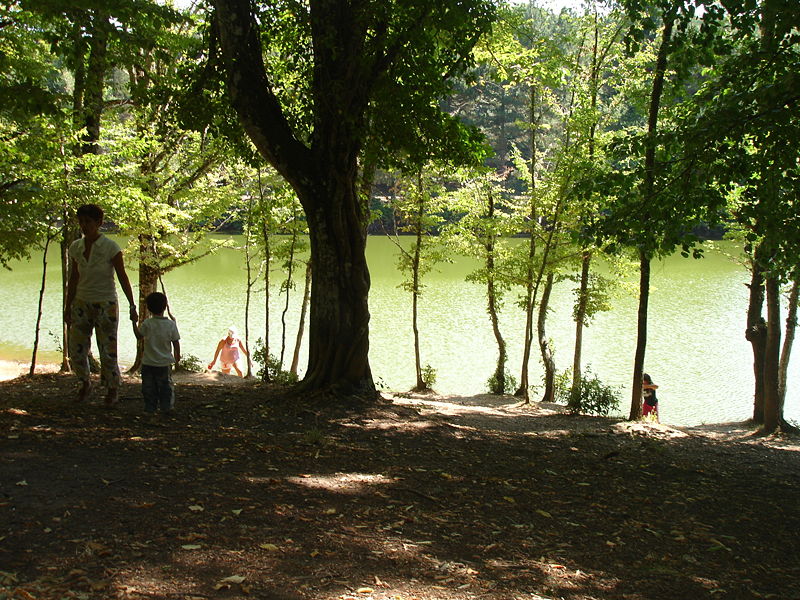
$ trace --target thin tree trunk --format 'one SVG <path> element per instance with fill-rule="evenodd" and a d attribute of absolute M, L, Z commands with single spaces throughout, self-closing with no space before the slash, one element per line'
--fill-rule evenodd
<path fill-rule="evenodd" d="M 52 240 L 49 230 L 44 245 L 42 261 L 42 274 L 37 309 L 37 317 L 35 327 L 34 341 L 33 345 L 29 375 L 34 376 L 40 337 L 40 328 L 43 310 L 43 301 L 46 287 L 47 265 L 47 259 L 49 247 Z"/>
<path fill-rule="evenodd" d="M 422 391 L 426 389 L 426 385 L 422 378 L 421 356 L 420 349 L 420 338 L 418 320 L 419 288 L 419 245 L 420 241 L 418 236 L 417 245 L 415 249 L 412 270 L 413 268 L 412 283 L 413 287 L 412 294 L 412 326 L 414 342 L 416 383 L 414 391 Z"/>
<path fill-rule="evenodd" d="M 766 278 L 767 330 L 764 369 L 764 421 L 762 432 L 768 434 L 777 430 L 780 425 L 782 418 L 780 411 L 780 402 L 778 389 L 781 330 L 780 307 L 780 287 L 777 277 L 770 274 Z"/>
<path fill-rule="evenodd" d="M 541 399 L 542 402 L 554 402 L 555 398 L 555 364 L 552 349 L 546 334 L 546 319 L 549 308 L 549 302 L 554 283 L 554 275 L 553 271 L 549 271 L 547 275 L 539 306 L 537 326 L 538 339 L 541 356 L 545 371 L 545 388 L 544 393 Z"/>
<path fill-rule="evenodd" d="M 250 309 L 252 290 L 254 284 L 251 263 L 253 259 L 251 249 L 252 233 L 253 200 L 251 194 L 248 200 L 248 212 L 246 228 L 245 248 L 246 268 L 246 280 L 245 319 L 245 348 L 248 356 L 246 378 L 252 377 L 252 364 L 249 341 L 250 327 Z"/>
<path fill-rule="evenodd" d="M 645 169 L 642 191 L 644 200 L 649 201 L 653 196 L 655 185 L 656 153 L 656 142 L 655 137 L 657 130 L 660 105 L 677 5 L 673 5 L 664 13 L 664 24 L 660 46 L 658 51 L 648 114 L 648 131 L 644 165 Z M 650 288 L 650 265 L 651 253 L 647 250 L 641 247 L 639 252 L 640 264 L 640 288 L 637 324 L 637 343 L 634 360 L 630 420 L 638 420 L 642 414 L 642 378 L 647 339 L 647 316 Z"/>
<path fill-rule="evenodd" d="M 60 254 L 62 278 L 61 277 L 62 307 L 62 314 L 66 305 L 67 288 L 71 269 L 69 254 L 69 246 L 80 236 L 73 225 L 70 224 L 73 222 L 72 213 L 66 203 L 63 207 L 62 218 L 63 222 L 60 246 Z M 60 371 L 63 373 L 69 372 L 71 368 L 69 360 L 69 328 L 62 318 L 62 360 Z"/>
<path fill-rule="evenodd" d="M 583 333 L 586 317 L 588 301 L 588 286 L 592 254 L 591 251 L 585 250 L 582 256 L 581 272 L 578 297 L 578 301 L 575 313 L 576 330 L 575 331 L 575 345 L 573 357 L 572 379 L 570 399 L 569 404 L 573 407 L 577 407 L 580 401 L 580 387 L 582 376 L 582 353 Z"/>
<path fill-rule="evenodd" d="M 270 378 L 267 362 L 269 361 L 270 351 L 269 335 L 270 317 L 269 309 L 270 299 L 270 264 L 271 260 L 270 233 L 268 223 L 269 215 L 263 215 L 261 226 L 262 241 L 264 246 L 264 279 L 265 289 L 264 312 L 265 321 L 264 336 L 264 353 L 265 363 L 263 373 L 264 380 L 268 382 Z M 259 198 L 260 206 L 263 208 L 265 200 L 263 183 L 261 173 L 261 167 L 259 166 L 257 173 L 259 192 Z M 268 206 L 268 213 L 271 206 Z"/>
<path fill-rule="evenodd" d="M 640 251 L 640 264 L 639 305 L 637 315 L 637 343 L 635 352 L 631 404 L 629 416 L 629 420 L 639 420 L 642 416 L 642 378 L 647 339 L 647 327 L 650 284 L 650 259 L 644 251 Z"/>
<path fill-rule="evenodd" d="M 490 389 L 490 393 L 503 395 L 506 389 L 505 378 L 505 367 L 507 359 L 507 347 L 499 326 L 498 301 L 495 280 L 496 270 L 495 266 L 494 233 L 490 232 L 484 244 L 486 255 L 487 287 L 487 310 L 489 314 L 493 332 L 498 348 L 498 357 L 496 369 L 494 375 L 494 389 Z M 494 216 L 494 205 L 493 196 L 489 193 L 487 219 L 491 221 Z"/>
<path fill-rule="evenodd" d="M 422 242 L 422 219 L 424 208 L 422 185 L 422 175 L 420 170 L 417 183 L 418 201 L 415 228 L 415 235 L 416 237 L 414 251 L 412 259 L 412 326 L 414 341 L 416 383 L 413 391 L 423 391 L 428 388 L 422 377 L 422 371 L 420 347 L 420 339 L 418 317 L 418 309 L 420 293 L 420 270 Z"/>
<path fill-rule="evenodd" d="M 303 337 L 312 281 L 312 264 L 310 260 L 306 264 L 306 270 L 303 296 L 296 340 L 290 372 L 297 375 L 298 371 L 299 358 Z"/>
<path fill-rule="evenodd" d="M 286 346 L 286 336 L 287 328 L 286 319 L 289 308 L 290 300 L 290 293 L 293 283 L 293 277 L 295 257 L 295 251 L 297 240 L 297 232 L 293 228 L 290 246 L 290 250 L 287 265 L 287 277 L 284 285 L 285 297 L 285 301 L 283 310 L 281 314 L 281 340 L 280 363 L 280 368 L 283 369 Z"/>
<path fill-rule="evenodd" d="M 789 295 L 787 305 L 787 315 L 785 323 L 785 335 L 782 349 L 780 357 L 779 370 L 778 390 L 780 405 L 780 413 L 783 414 L 783 410 L 785 403 L 787 384 L 788 368 L 797 325 L 798 297 L 798 289 L 800 285 L 800 276 L 793 281 Z"/>
<path fill-rule="evenodd" d="M 533 334 L 533 314 L 538 287 L 538 281 L 534 283 L 534 261 L 537 249 L 535 228 L 538 224 L 538 215 L 535 195 L 537 158 L 536 143 L 537 138 L 536 121 L 536 87 L 531 84 L 529 110 L 529 122 L 531 130 L 530 139 L 531 149 L 529 193 L 530 197 L 530 212 L 529 216 L 530 230 L 528 261 L 526 269 L 526 284 L 525 311 L 526 315 L 523 348 L 523 356 L 520 374 L 520 384 L 514 395 L 523 398 L 525 403 L 529 403 L 529 367 Z"/>
<path fill-rule="evenodd" d="M 582 253 L 581 272 L 577 305 L 575 313 L 575 319 L 576 325 L 572 372 L 572 381 L 569 405 L 574 408 L 578 408 L 580 401 L 580 391 L 582 375 L 582 355 L 583 333 L 585 324 L 588 301 L 588 287 L 592 254 L 591 250 L 584 248 Z M 594 3 L 594 21 L 592 59 L 590 73 L 590 87 L 591 99 L 590 103 L 592 114 L 596 114 L 599 76 L 599 23 L 597 5 Z M 596 118 L 590 125 L 588 144 L 588 155 L 590 163 L 594 162 L 595 148 L 595 139 L 597 123 Z"/>
<path fill-rule="evenodd" d="M 764 372 L 767 330 L 767 326 L 763 316 L 764 292 L 764 280 L 763 269 L 760 264 L 763 253 L 763 247 L 759 245 L 755 250 L 752 262 L 751 281 L 749 285 L 749 299 L 747 313 L 747 324 L 744 337 L 751 343 L 753 358 L 754 390 L 753 421 L 757 424 L 764 424 Z"/>

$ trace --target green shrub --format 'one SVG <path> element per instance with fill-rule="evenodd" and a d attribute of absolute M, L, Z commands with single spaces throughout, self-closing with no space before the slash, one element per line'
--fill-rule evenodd
<path fill-rule="evenodd" d="M 504 380 L 502 386 L 495 372 L 487 381 L 487 386 L 489 394 L 502 395 L 508 395 L 516 393 L 517 384 L 517 380 L 506 367 L 504 374 Z"/>
<path fill-rule="evenodd" d="M 176 370 L 180 370 L 198 373 L 205 371 L 206 365 L 203 364 L 197 356 L 190 354 L 186 354 L 181 356 L 179 363 L 176 366 Z"/>
<path fill-rule="evenodd" d="M 288 385 L 298 382 L 298 375 L 289 371 L 283 370 L 280 360 L 272 354 L 268 355 L 262 339 L 258 337 L 252 355 L 253 361 L 260 366 L 255 375 L 265 381 L 282 385 Z"/>
<path fill-rule="evenodd" d="M 432 389 L 436 382 L 437 378 L 437 371 L 430 364 L 426 364 L 421 370 L 422 381 L 428 389 Z"/>
<path fill-rule="evenodd" d="M 601 416 L 607 416 L 618 409 L 620 402 L 620 387 L 605 385 L 592 371 L 588 365 L 580 381 L 580 388 L 574 395 L 572 388 L 572 375 L 570 370 L 559 373 L 556 378 L 556 401 L 567 405 L 572 414 L 585 414 Z"/>

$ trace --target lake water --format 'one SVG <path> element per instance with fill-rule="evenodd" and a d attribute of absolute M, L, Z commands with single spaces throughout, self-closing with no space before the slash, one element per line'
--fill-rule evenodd
<path fill-rule="evenodd" d="M 744 338 L 749 272 L 721 251 L 708 251 L 704 259 L 696 260 L 675 256 L 653 263 L 648 342 L 645 369 L 658 385 L 662 422 L 684 425 L 745 420 L 752 414 L 752 368 L 750 347 Z M 455 262 L 438 266 L 428 277 L 420 307 L 421 357 L 437 371 L 436 391 L 445 394 L 473 395 L 484 392 L 496 360 L 496 347 L 486 311 L 484 287 L 464 280 L 477 263 L 458 257 Z M 246 274 L 242 251 L 227 249 L 164 276 L 164 281 L 182 336 L 182 350 L 207 362 L 229 326 L 236 325 L 243 336 Z M 414 382 L 410 295 L 399 288 L 403 276 L 396 270 L 396 247 L 384 237 L 370 237 L 367 249 L 372 278 L 371 305 L 371 365 L 376 382 L 386 390 L 408 390 Z M 584 361 L 604 382 L 622 387 L 622 414 L 627 414 L 636 332 L 636 273 L 630 274 L 630 287 L 613 297 L 613 310 L 599 315 L 584 334 Z M 4 308 L 0 330 L 0 359 L 26 360 L 30 359 L 41 268 L 40 254 L 28 261 L 13 264 L 13 271 L 0 271 L 0 300 Z M 558 369 L 571 367 L 575 323 L 571 319 L 574 283 L 567 281 L 557 285 L 552 298 L 547 332 L 553 341 Z M 60 362 L 56 340 L 47 331 L 60 335 L 60 269 L 55 254 L 51 260 L 42 330 L 42 361 Z M 516 293 L 510 293 L 500 323 L 509 348 L 509 370 L 519 377 L 525 316 L 514 304 Z M 795 357 L 791 364 L 785 413 L 788 418 L 800 421 L 800 364 Z M 250 344 L 263 335 L 263 284 L 251 299 Z M 280 341 L 280 315 L 284 301 L 272 289 L 271 342 L 274 354 Z M 289 310 L 287 340 L 294 343 L 303 282 L 299 279 Z M 129 326 L 120 326 L 120 360 L 129 365 L 136 349 Z M 536 346 L 531 364 L 531 382 L 539 382 L 541 374 Z M 276 287 L 281 273 L 276 269 L 272 277 Z M 135 286 L 135 269 L 128 270 Z"/>

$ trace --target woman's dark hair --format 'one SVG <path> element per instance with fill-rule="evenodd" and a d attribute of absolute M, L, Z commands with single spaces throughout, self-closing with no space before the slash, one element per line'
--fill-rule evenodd
<path fill-rule="evenodd" d="M 88 217 L 97 222 L 102 222 L 104 217 L 104 213 L 102 209 L 98 205 L 92 204 L 87 204 L 79 207 L 76 212 L 77 217 L 81 217 L 83 216 Z"/>
<path fill-rule="evenodd" d="M 645 373 L 643 373 L 642 378 L 644 382 L 648 384 L 652 384 L 653 383 L 651 378 L 649 374 Z"/>
<path fill-rule="evenodd" d="M 167 298 L 163 293 L 157 292 L 153 292 L 146 297 L 146 304 L 148 309 L 151 313 L 158 314 L 163 313 L 167 306 Z"/>

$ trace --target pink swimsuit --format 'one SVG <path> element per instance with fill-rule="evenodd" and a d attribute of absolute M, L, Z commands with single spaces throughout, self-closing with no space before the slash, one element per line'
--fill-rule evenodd
<path fill-rule="evenodd" d="M 229 366 L 235 364 L 239 358 L 239 343 L 238 339 L 232 338 L 226 338 L 221 352 L 220 359 L 223 366 L 227 365 Z"/>

